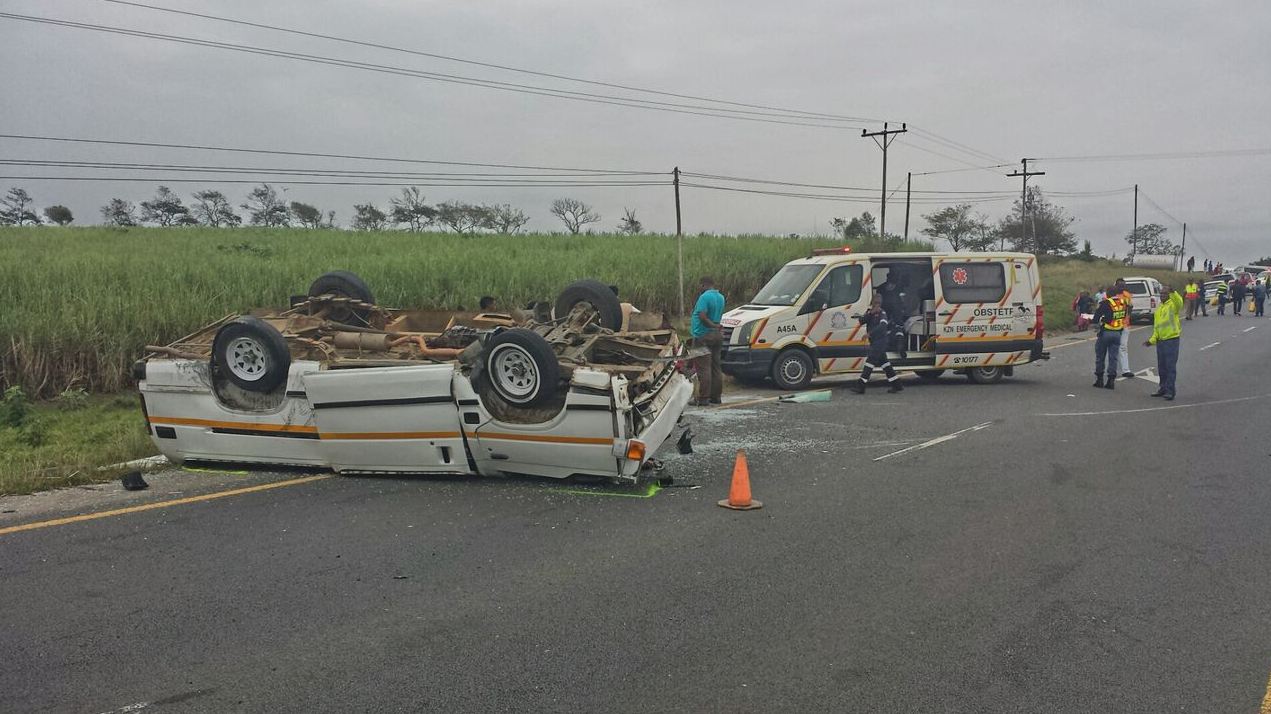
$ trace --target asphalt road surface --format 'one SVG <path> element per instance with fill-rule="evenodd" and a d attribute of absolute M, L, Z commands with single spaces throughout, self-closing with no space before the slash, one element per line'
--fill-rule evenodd
<path fill-rule="evenodd" d="M 1092 344 L 1059 340 L 1050 362 L 1024 367 L 1002 384 L 977 387 L 954 375 L 889 396 L 879 387 L 861 398 L 836 385 L 831 402 L 791 405 L 755 400 L 773 392 L 733 395 L 729 408 L 694 411 L 697 453 L 665 459 L 676 486 L 623 488 L 522 479 L 328 477 L 290 484 L 304 473 L 156 475 L 145 499 L 163 499 L 177 482 L 186 494 L 265 483 L 279 487 L 16 532 L 4 528 L 84 508 L 10 500 L 0 518 L 0 711 L 403 711 L 1264 712 L 1271 661 L 1271 381 L 1267 377 L 1271 321 L 1214 316 L 1185 324 L 1177 402 L 1148 398 L 1157 385 L 1139 376 L 1110 391 L 1091 388 Z M 748 450 L 754 492 L 766 508 L 746 513 L 721 509 L 737 447 Z M 1131 357 L 1135 371 L 1155 366 L 1140 330 Z"/>

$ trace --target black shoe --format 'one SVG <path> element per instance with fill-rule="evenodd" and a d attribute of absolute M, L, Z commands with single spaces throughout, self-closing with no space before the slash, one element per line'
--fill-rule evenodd
<path fill-rule="evenodd" d="M 1127 378 L 1132 378 L 1136 375 L 1131 371 L 1125 371 L 1127 372 L 1123 372 L 1121 376 Z"/>
<path fill-rule="evenodd" d="M 1151 397 L 1162 397 L 1166 396 L 1166 393 L 1162 391 L 1158 391 L 1148 395 Z"/>
<path fill-rule="evenodd" d="M 1109 378 L 1104 385 L 1103 385 L 1105 389 L 1111 390 L 1115 388 L 1115 382 L 1116 382 L 1115 378 Z"/>
<path fill-rule="evenodd" d="M 1172 401 L 1175 399 L 1175 395 L 1172 394 L 1168 394 L 1163 396 L 1164 400 L 1168 401 Z"/>
<path fill-rule="evenodd" d="M 853 392 L 857 394 L 865 394 L 865 383 L 858 381 L 854 384 L 849 386 L 848 389 Z"/>
<path fill-rule="evenodd" d="M 888 390 L 888 393 L 897 393 L 903 391 L 904 387 L 898 383 L 893 383 Z"/>
<path fill-rule="evenodd" d="M 1104 386 L 1103 377 L 1100 375 L 1096 375 L 1096 380 L 1092 386 L 1096 388 L 1101 388 Z"/>
<path fill-rule="evenodd" d="M 711 398 L 708 402 L 712 405 L 718 405 L 722 404 L 722 399 L 716 398 Z"/>

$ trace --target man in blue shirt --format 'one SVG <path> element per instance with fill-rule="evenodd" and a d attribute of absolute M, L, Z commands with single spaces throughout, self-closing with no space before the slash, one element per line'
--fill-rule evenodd
<path fill-rule="evenodd" d="M 693 347 L 707 347 L 710 353 L 696 359 L 698 379 L 698 395 L 694 403 L 699 406 L 721 403 L 723 384 L 723 376 L 721 363 L 722 343 L 720 325 L 725 305 L 724 296 L 715 288 L 713 278 L 703 277 L 700 283 L 702 292 L 695 304 L 691 318 L 691 332 Z"/>

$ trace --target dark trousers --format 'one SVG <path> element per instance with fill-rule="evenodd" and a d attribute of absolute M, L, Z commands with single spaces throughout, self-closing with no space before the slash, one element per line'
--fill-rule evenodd
<path fill-rule="evenodd" d="M 1261 299 L 1255 298 L 1254 302 L 1255 308 L 1255 316 L 1264 316 L 1264 310 L 1265 298 Z"/>
<path fill-rule="evenodd" d="M 703 400 L 710 399 L 721 400 L 723 385 L 722 360 L 722 338 L 719 332 L 713 331 L 703 336 L 694 338 L 694 346 L 705 347 L 709 349 L 709 354 L 696 358 L 695 363 L 697 368 L 698 382 L 698 399 Z"/>
<path fill-rule="evenodd" d="M 1233 298 L 1232 303 L 1232 309 L 1234 315 L 1240 315 L 1242 307 L 1245 302 L 1245 298 L 1241 297 L 1242 298 Z"/>
<path fill-rule="evenodd" d="M 1217 300 L 1217 308 L 1218 306 L 1217 314 L 1221 315 L 1225 314 L 1226 299 L 1221 296 Z"/>
<path fill-rule="evenodd" d="M 1207 316 L 1207 310 L 1208 298 L 1204 296 L 1199 298 L 1199 305 L 1200 311 L 1202 316 Z"/>
<path fill-rule="evenodd" d="M 886 354 L 886 345 L 871 345 L 870 352 L 866 359 L 860 379 L 863 384 L 868 382 L 874 369 L 881 369 L 886 377 L 888 383 L 894 383 L 899 378 Z"/>
<path fill-rule="evenodd" d="M 1095 374 L 1097 379 L 1102 379 L 1106 371 L 1109 379 L 1115 379 L 1118 373 L 1117 366 L 1122 336 L 1122 330 L 1102 330 L 1096 339 Z"/>
<path fill-rule="evenodd" d="M 1180 348 L 1180 338 L 1159 341 L 1155 344 L 1158 364 L 1158 372 L 1160 379 L 1160 390 L 1164 395 L 1175 396 L 1175 389 L 1177 366 Z"/>

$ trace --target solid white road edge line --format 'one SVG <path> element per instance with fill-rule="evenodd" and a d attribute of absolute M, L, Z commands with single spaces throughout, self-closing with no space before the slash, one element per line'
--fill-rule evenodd
<path fill-rule="evenodd" d="M 948 441 L 955 439 L 962 434 L 983 429 L 992 425 L 991 421 L 970 427 L 942 436 L 875 458 L 874 461 L 880 461 L 895 456 L 901 455 L 909 452 L 923 449 Z"/>
<path fill-rule="evenodd" d="M 1151 412 L 1227 404 L 1271 398 L 1271 394 L 1253 396 L 1178 405 L 1120 410 L 1078 412 L 1058 413 L 1045 413 L 1034 415 L 1041 417 L 1061 417 L 1084 416 L 1114 415 Z"/>
<path fill-rule="evenodd" d="M 1217 346 L 1221 344 L 1220 340 L 1219 342 L 1215 342 L 1202 347 L 1201 347 L 1199 351 L 1204 351 Z"/>

